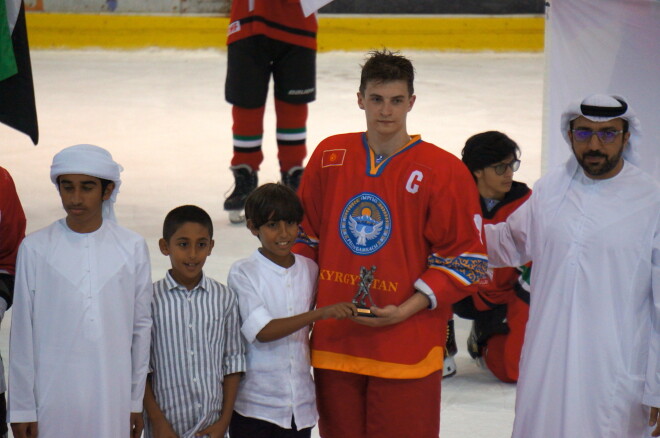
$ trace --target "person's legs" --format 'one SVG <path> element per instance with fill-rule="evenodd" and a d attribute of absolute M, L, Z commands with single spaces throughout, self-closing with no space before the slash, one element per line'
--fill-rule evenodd
<path fill-rule="evenodd" d="M 303 103 L 301 104 L 293 104 L 277 99 L 275 101 L 275 108 L 277 120 L 277 130 L 276 134 L 278 147 L 278 159 L 282 176 L 282 182 L 290 187 L 294 190 L 297 190 L 303 170 L 303 161 L 306 155 L 306 123 L 308 112 L 308 105 Z M 295 177 L 294 172 L 301 174 Z"/>
<path fill-rule="evenodd" d="M 246 198 L 258 185 L 257 173 L 263 158 L 262 146 L 263 132 L 263 119 L 271 72 L 271 50 L 270 41 L 264 36 L 259 35 L 237 41 L 229 45 L 225 94 L 226 100 L 233 105 L 232 110 L 233 127 L 232 125 L 233 153 L 230 167 L 235 181 L 233 190 L 224 203 L 224 209 L 230 211 L 230 221 L 242 221 L 238 214 L 232 216 L 231 212 L 240 212 L 243 208 Z"/>
<path fill-rule="evenodd" d="M 508 326 L 510 331 L 507 335 L 496 335 L 490 338 L 483 349 L 483 355 L 486 364 L 489 369 L 499 380 L 509 383 L 513 383 L 517 382 L 519 374 L 519 364 L 524 338 L 526 324 L 528 319 L 529 309 L 529 305 L 515 296 L 508 304 L 506 317 Z"/>
<path fill-rule="evenodd" d="M 440 392 L 442 376 L 442 371 L 437 371 L 426 377 L 418 379 L 384 379 L 370 376 L 367 391 L 367 416 L 366 421 L 367 433 L 363 436 L 369 438 L 399 438 L 404 437 L 427 438 L 438 438 L 440 430 Z"/>
<path fill-rule="evenodd" d="M 366 400 L 367 376 L 330 370 L 314 368 L 314 372 L 317 400 L 317 405 L 319 413 L 319 428 L 320 436 L 324 438 L 364 438 L 366 433 Z"/>
<path fill-rule="evenodd" d="M 291 425 L 291 429 L 286 429 L 276 426 L 276 429 L 273 433 L 271 438 L 310 438 L 312 428 L 307 428 L 299 430 L 298 429 L 295 423 L 295 418 L 292 418 Z"/>
<path fill-rule="evenodd" d="M 303 162 L 306 155 L 306 124 L 308 113 L 308 104 L 314 100 L 316 95 L 316 51 L 303 47 L 280 42 L 274 40 L 273 47 L 277 47 L 276 55 L 273 61 L 272 72 L 274 84 L 275 106 L 277 121 L 277 129 L 276 134 L 278 146 L 278 157 L 283 183 L 296 191 L 302 174 Z"/>
<path fill-rule="evenodd" d="M 275 427 L 277 426 L 268 422 L 254 418 L 242 416 L 234 410 L 229 428 L 229 433 L 232 438 L 274 438 L 272 434 Z"/>

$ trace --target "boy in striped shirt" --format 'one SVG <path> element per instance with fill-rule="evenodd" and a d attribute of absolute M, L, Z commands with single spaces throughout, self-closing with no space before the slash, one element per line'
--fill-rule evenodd
<path fill-rule="evenodd" d="M 161 252 L 170 257 L 172 268 L 163 279 L 155 283 L 152 307 L 153 319 L 150 371 L 145 392 L 145 438 L 186 438 L 200 436 L 215 438 L 224 437 L 230 421 L 241 374 L 245 371 L 244 349 L 240 333 L 237 296 L 225 286 L 205 276 L 202 269 L 214 245 L 212 221 L 208 214 L 198 206 L 186 205 L 174 209 L 166 216 L 159 245 Z"/>

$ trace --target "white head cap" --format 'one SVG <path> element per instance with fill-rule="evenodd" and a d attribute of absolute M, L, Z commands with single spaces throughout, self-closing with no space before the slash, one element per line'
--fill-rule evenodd
<path fill-rule="evenodd" d="M 625 119 L 628 123 L 628 130 L 630 133 L 628 144 L 623 153 L 624 159 L 638 166 L 639 162 L 639 157 L 636 148 L 639 144 L 641 137 L 641 125 L 639 120 L 632 109 L 622 97 L 612 95 L 596 94 L 590 96 L 579 102 L 573 102 L 564 112 L 561 117 L 561 132 L 569 146 L 571 145 L 570 139 L 568 135 L 570 128 L 570 122 L 581 116 L 582 116 L 594 122 L 603 122 L 618 118 Z"/>
<path fill-rule="evenodd" d="M 120 173 L 124 168 L 114 161 L 110 153 L 106 150 L 97 146 L 86 144 L 81 144 L 65 148 L 54 156 L 51 167 L 50 176 L 52 182 L 57 186 L 57 179 L 60 175 L 73 174 L 79 174 L 92 176 L 98 178 L 113 181 L 115 186 L 110 198 L 103 202 L 102 213 L 104 219 L 116 221 L 113 207 L 121 184 Z"/>

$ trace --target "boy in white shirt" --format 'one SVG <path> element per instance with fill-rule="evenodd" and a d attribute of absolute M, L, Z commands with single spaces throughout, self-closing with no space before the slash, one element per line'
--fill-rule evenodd
<path fill-rule="evenodd" d="M 310 372 L 309 332 L 312 322 L 330 318 L 341 319 L 355 316 L 358 309 L 351 303 L 343 302 L 313 310 L 318 271 L 316 263 L 309 259 L 291 252 L 303 214 L 302 206 L 294 191 L 284 185 L 271 183 L 259 187 L 248 197 L 245 207 L 246 226 L 261 241 L 261 247 L 248 258 L 235 262 L 230 269 L 227 285 L 238 295 L 241 318 L 241 331 L 247 343 L 247 372 L 241 382 L 230 427 L 231 438 L 291 437 L 302 438 L 311 437 L 311 430 L 318 418 L 316 407 L 314 383 Z"/>

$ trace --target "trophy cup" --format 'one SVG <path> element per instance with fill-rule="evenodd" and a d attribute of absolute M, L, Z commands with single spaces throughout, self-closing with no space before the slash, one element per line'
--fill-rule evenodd
<path fill-rule="evenodd" d="M 360 268 L 360 277 L 358 290 L 353 298 L 352 303 L 356 305 L 357 309 L 357 316 L 372 317 L 377 317 L 371 312 L 370 307 L 375 305 L 375 304 L 369 292 L 369 289 L 374 279 L 374 273 L 377 267 L 373 266 L 368 271 L 364 266 Z M 368 299 L 369 305 L 367 302 Z"/>

